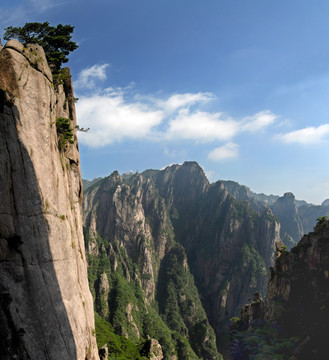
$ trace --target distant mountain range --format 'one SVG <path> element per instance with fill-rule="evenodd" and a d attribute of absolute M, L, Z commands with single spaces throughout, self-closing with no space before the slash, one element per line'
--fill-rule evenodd
<path fill-rule="evenodd" d="M 261 208 L 264 204 L 268 206 L 280 222 L 280 238 L 289 249 L 297 243 L 303 235 L 312 231 L 317 219 L 322 216 L 329 216 L 329 199 L 324 200 L 321 205 L 316 205 L 308 203 L 304 200 L 296 200 L 294 194 L 287 192 L 281 197 L 277 195 L 273 195 L 259 194 L 251 191 L 249 187 L 240 184 L 234 181 L 218 181 L 227 188 L 228 193 L 238 200 L 243 201 L 249 201 L 252 206 L 256 209 Z M 101 178 L 96 178 L 91 181 L 87 180 L 83 180 L 83 185 L 85 191 L 92 185 L 103 179 Z M 154 176 L 160 172 L 160 170 L 147 170 L 142 173 L 145 176 Z M 130 173 L 121 174 L 123 180 L 127 180 L 134 175 L 131 171 Z"/>
<path fill-rule="evenodd" d="M 312 231 L 318 218 L 322 216 L 329 216 L 329 199 L 323 201 L 321 205 L 314 205 L 302 200 L 296 200 L 294 195 L 289 192 L 286 193 L 281 197 L 274 195 L 257 194 L 253 192 L 247 187 L 239 184 L 233 181 L 222 181 L 231 195 L 240 200 L 245 200 L 249 201 L 254 200 L 268 205 L 272 212 L 278 219 L 281 225 L 280 235 L 283 242 L 289 249 L 297 244 L 297 243 L 303 235 Z"/>
<path fill-rule="evenodd" d="M 85 193 L 83 202 L 84 222 L 90 284 L 99 318 L 111 327 L 113 333 L 128 338 L 136 349 L 148 339 L 157 340 L 165 359 L 221 359 L 220 352 L 227 352 L 229 319 L 239 313 L 241 308 L 256 290 L 265 296 L 269 269 L 273 264 L 276 251 L 282 248 L 282 242 L 289 248 L 293 247 L 305 232 L 311 231 L 318 217 L 329 215 L 328 201 L 318 206 L 295 200 L 293 193 L 287 193 L 282 196 L 255 194 L 247 187 L 232 181 L 220 181 L 210 184 L 200 166 L 195 162 L 186 162 L 182 165 L 172 165 L 163 170 L 147 170 L 140 174 L 129 173 L 120 175 L 117 171 L 107 177 L 84 182 Z"/>

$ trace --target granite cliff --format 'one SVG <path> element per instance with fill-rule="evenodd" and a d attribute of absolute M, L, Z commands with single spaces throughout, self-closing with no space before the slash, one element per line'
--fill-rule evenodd
<path fill-rule="evenodd" d="M 110 176 L 92 184 L 85 193 L 83 204 L 87 253 L 88 253 L 90 286 L 95 298 L 96 312 L 111 324 L 117 333 L 125 336 L 137 343 L 151 337 L 158 340 L 163 349 L 165 358 L 194 359 L 216 359 L 220 357 L 216 349 L 214 330 L 217 336 L 217 345 L 221 345 L 222 339 L 228 327 L 229 318 L 235 314 L 254 290 L 266 291 L 267 270 L 273 263 L 276 244 L 279 243 L 279 224 L 267 206 L 259 203 L 256 210 L 248 201 L 237 200 L 230 195 L 221 181 L 210 185 L 199 165 L 194 162 L 187 162 L 182 165 L 173 165 L 161 171 L 153 170 L 121 176 L 116 171 Z"/>
<path fill-rule="evenodd" d="M 82 197 L 78 145 L 75 133 L 67 143 L 56 123 L 58 118 L 64 119 L 73 130 L 76 124 L 73 89 L 68 69 L 64 78 L 54 82 L 42 48 L 34 44 L 25 46 L 11 39 L 0 51 L 0 261 L 0 351 L 2 359 L 82 359 L 99 359 L 94 334 L 94 317 L 92 297 L 88 286 L 87 269 L 83 236 L 81 207 Z"/>

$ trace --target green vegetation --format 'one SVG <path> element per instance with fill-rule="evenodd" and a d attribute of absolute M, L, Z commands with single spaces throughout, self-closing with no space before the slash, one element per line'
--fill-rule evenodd
<path fill-rule="evenodd" d="M 252 288 L 256 290 L 257 285 L 261 280 L 267 274 L 266 265 L 263 259 L 257 250 L 250 245 L 244 244 L 241 251 L 241 263 L 243 267 L 244 271 L 242 273 L 246 273 L 249 279 L 250 285 Z"/>
<path fill-rule="evenodd" d="M 74 26 L 58 24 L 56 27 L 50 26 L 48 22 L 40 23 L 34 22 L 32 23 L 27 23 L 22 27 L 14 27 L 10 26 L 6 28 L 3 38 L 7 40 L 14 38 L 20 41 L 23 45 L 27 45 L 29 43 L 36 43 L 42 46 L 45 52 L 48 63 L 54 73 L 59 73 L 62 64 L 67 62 L 69 53 L 75 50 L 78 46 L 75 42 L 71 41 Z"/>
<path fill-rule="evenodd" d="M 141 356 L 146 356 L 144 344 L 150 338 L 157 339 L 161 345 L 165 358 L 168 358 L 175 354 L 181 359 L 220 359 L 216 349 L 214 333 L 208 322 L 200 301 L 191 275 L 186 267 L 186 256 L 183 248 L 179 245 L 172 250 L 166 259 L 166 264 L 159 277 L 158 284 L 159 289 L 157 298 L 159 302 L 155 301 L 150 304 L 145 304 L 145 295 L 141 288 L 139 279 L 150 280 L 148 276 L 142 276 L 137 265 L 127 254 L 126 250 L 114 241 L 110 243 L 99 236 L 92 240 L 87 232 L 84 237 L 88 243 L 96 241 L 97 247 L 109 250 L 101 251 L 99 255 L 87 254 L 90 285 L 95 301 L 96 318 L 103 314 L 103 319 L 108 325 L 104 327 L 96 326 L 96 334 L 99 348 L 106 342 L 109 346 L 110 354 L 119 354 L 123 347 L 117 343 L 125 338 L 140 351 Z M 103 272 L 107 275 L 110 287 L 107 301 L 104 300 L 99 292 L 99 280 Z M 110 349 L 109 342 L 104 337 L 111 338 L 112 344 Z M 147 241 L 141 235 L 140 241 Z M 161 297 L 164 291 L 165 299 Z M 122 359 L 118 355 L 114 358 Z M 95 323 L 100 323 L 99 318 Z"/>
<path fill-rule="evenodd" d="M 260 326 L 254 329 L 242 329 L 240 321 L 235 319 L 231 327 L 232 349 L 233 360 L 238 360 L 244 359 L 253 360 L 262 360 L 266 359 L 277 360 L 283 360 L 288 359 L 293 356 L 298 339 L 294 337 L 286 338 L 281 337 L 276 326 L 270 323 Z"/>
<path fill-rule="evenodd" d="M 105 308 L 109 310 L 109 312 L 105 319 L 111 327 L 113 333 L 121 339 L 127 338 L 137 348 L 142 352 L 143 345 L 147 338 L 156 338 L 160 343 L 164 353 L 167 357 L 174 353 L 174 345 L 170 331 L 157 312 L 152 306 L 148 306 L 147 312 L 144 301 L 144 294 L 136 277 L 141 278 L 138 268 L 136 266 L 127 255 L 125 249 L 115 243 L 111 243 L 112 253 L 117 260 L 117 267 L 115 270 L 113 263 L 114 257 L 111 262 L 105 251 L 101 252 L 99 256 L 87 254 L 88 266 L 88 274 L 91 290 L 93 294 L 95 302 L 95 309 L 99 315 L 103 313 Z M 98 292 L 97 284 L 102 273 L 106 273 L 110 284 L 110 290 L 106 304 Z M 97 339 L 100 347 L 104 345 L 104 341 L 102 333 L 102 329 L 96 330 Z M 95 240 L 99 246 L 109 248 L 109 243 L 100 237 Z M 91 241 L 89 235 L 85 234 L 86 242 Z M 112 357 L 112 351 L 109 346 L 110 353 Z"/>
<path fill-rule="evenodd" d="M 210 358 L 215 359 L 218 355 L 215 343 L 215 336 L 213 331 L 209 324 L 204 310 L 201 304 L 197 290 L 194 284 L 193 278 L 187 268 L 187 261 L 184 249 L 181 245 L 177 244 L 172 249 L 163 259 L 159 274 L 157 298 L 159 305 L 159 311 L 163 319 L 173 332 L 173 336 L 175 340 L 179 358 L 184 358 L 182 354 L 190 355 L 186 358 L 193 359 L 203 358 L 206 359 Z"/>
<path fill-rule="evenodd" d="M 321 216 L 323 217 L 319 217 L 315 220 L 317 221 L 317 225 L 321 226 L 325 224 L 327 222 L 328 218 L 328 216 Z"/>
<path fill-rule="evenodd" d="M 56 119 L 56 127 L 58 138 L 58 147 L 60 151 L 64 151 L 67 147 L 69 143 L 72 144 L 74 143 L 73 135 L 74 136 L 72 128 L 70 126 L 70 119 L 60 117 Z"/>
<path fill-rule="evenodd" d="M 59 87 L 57 86 L 59 85 L 63 85 L 65 81 L 66 80 L 71 78 L 71 76 L 68 68 L 61 68 L 57 73 L 53 74 L 53 83 L 55 88 Z M 64 104 L 64 110 L 66 109 L 65 106 L 66 106 L 67 100 L 66 101 Z"/>
<path fill-rule="evenodd" d="M 118 360 L 141 360 L 148 358 L 141 356 L 141 351 L 143 347 L 143 343 L 137 345 L 126 337 L 115 334 L 114 330 L 111 324 L 102 318 L 96 313 L 95 318 L 96 333 L 97 345 L 99 349 L 105 344 L 107 344 L 109 351 L 109 359 Z"/>

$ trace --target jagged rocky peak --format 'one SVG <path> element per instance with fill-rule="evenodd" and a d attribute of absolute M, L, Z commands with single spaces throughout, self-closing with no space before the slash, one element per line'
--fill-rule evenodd
<path fill-rule="evenodd" d="M 178 182 L 181 180 L 185 185 L 196 186 L 200 186 L 199 190 L 203 191 L 205 186 L 209 185 L 209 182 L 205 175 L 204 171 L 197 162 L 193 161 L 186 161 L 181 165 L 175 164 L 177 165 L 172 165 L 168 166 L 162 171 L 160 176 L 164 182 L 168 181 L 169 179 L 173 179 Z"/>
<path fill-rule="evenodd" d="M 286 192 L 283 196 L 278 198 L 275 203 L 271 206 L 274 209 L 278 208 L 281 206 L 285 206 L 285 210 L 284 208 L 282 211 L 286 211 L 287 206 L 288 207 L 292 208 L 290 209 L 295 209 L 296 207 L 296 203 L 294 194 L 290 192 Z"/>
<path fill-rule="evenodd" d="M 61 134 L 57 132 L 56 121 L 59 117 L 66 118 L 73 130 L 76 124 L 73 91 L 68 69 L 66 79 L 55 85 L 42 48 L 35 44 L 24 46 L 17 41 L 9 40 L 0 52 L 0 257 L 0 350 L 2 359 L 98 359 L 94 328 L 94 318 L 92 298 L 88 287 L 87 270 L 82 229 L 82 215 L 81 211 L 82 195 L 78 146 L 76 134 L 72 136 L 72 143 L 59 143 Z"/>
<path fill-rule="evenodd" d="M 223 182 L 209 183 L 201 167 L 196 162 L 187 162 L 181 165 L 172 165 L 162 170 L 147 170 L 140 174 L 128 174 L 121 176 L 117 173 L 94 184 L 86 191 L 84 199 L 85 232 L 89 251 L 90 279 L 95 298 L 96 311 L 111 323 L 117 333 L 126 335 L 134 342 L 138 332 L 141 337 L 150 337 L 158 340 L 166 357 L 179 356 L 185 351 L 190 358 L 217 359 L 219 355 L 216 350 L 213 328 L 219 337 L 227 331 L 229 320 L 244 303 L 252 291 L 260 290 L 265 293 L 268 269 L 273 263 L 276 244 L 279 240 L 280 225 L 268 207 L 261 203 L 256 206 L 251 202 L 239 200 L 230 195 Z M 105 271 L 111 287 L 107 303 L 102 300 L 104 292 L 103 277 Z M 117 298 L 121 293 L 118 287 L 126 285 L 127 298 L 119 310 L 117 306 Z M 155 318 L 151 322 L 146 315 L 144 323 L 135 312 L 136 305 L 140 314 L 145 310 Z M 154 333 L 154 322 L 160 316 L 162 322 L 157 325 L 162 335 Z M 137 288 L 142 291 L 143 304 L 135 299 Z M 121 319 L 122 328 L 118 326 L 117 318 Z M 131 321 L 125 324 L 129 312 Z M 128 292 L 133 286 L 134 292 Z"/>
<path fill-rule="evenodd" d="M 280 235 L 282 240 L 289 249 L 293 247 L 299 240 L 304 233 L 303 225 L 299 215 L 299 211 L 296 204 L 295 196 L 290 192 L 286 192 L 282 197 L 278 198 L 276 202 L 270 207 L 273 212 L 279 220 L 281 225 L 281 230 Z"/>

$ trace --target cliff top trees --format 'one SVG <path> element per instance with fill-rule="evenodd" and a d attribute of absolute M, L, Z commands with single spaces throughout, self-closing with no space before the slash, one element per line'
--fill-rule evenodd
<path fill-rule="evenodd" d="M 53 73 L 57 73 L 60 71 L 62 64 L 67 62 L 69 53 L 75 50 L 78 46 L 75 42 L 71 41 L 74 26 L 58 24 L 56 27 L 50 26 L 48 22 L 40 23 L 35 22 L 33 23 L 27 23 L 22 27 L 14 27 L 10 26 L 5 28 L 4 39 L 7 40 L 14 38 L 20 41 L 24 45 L 31 43 L 36 43 L 42 46 L 45 52 L 48 63 Z"/>

